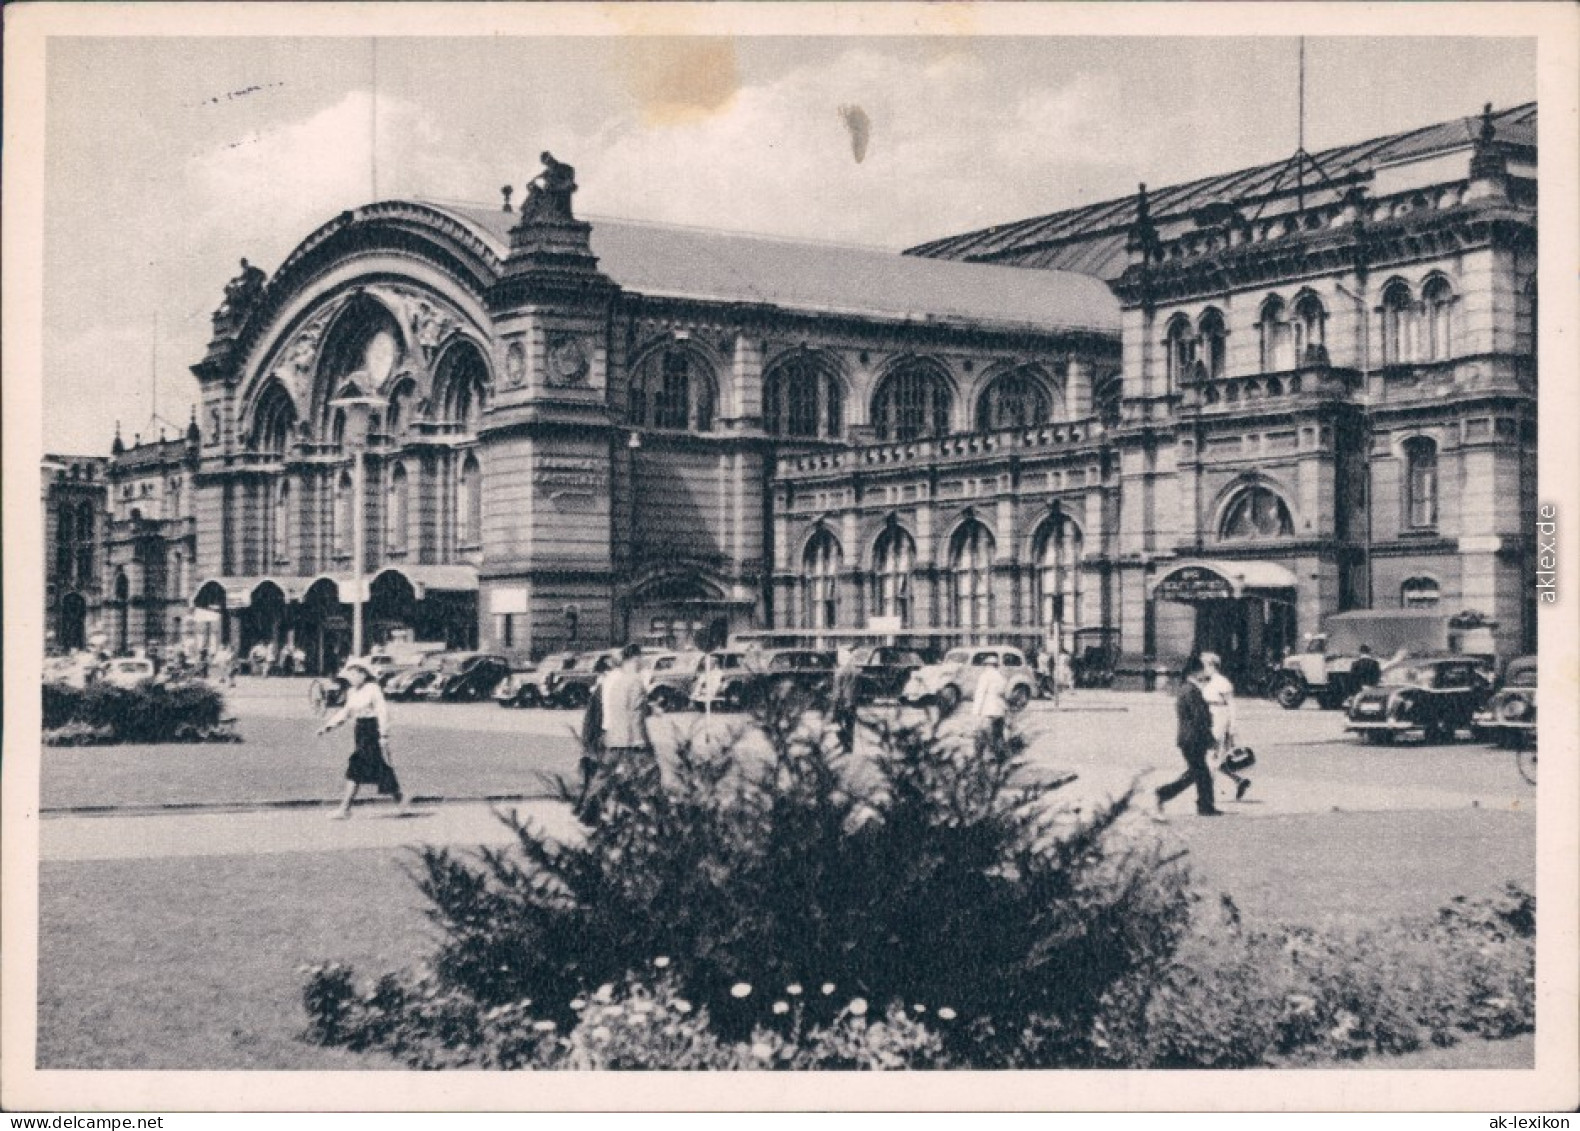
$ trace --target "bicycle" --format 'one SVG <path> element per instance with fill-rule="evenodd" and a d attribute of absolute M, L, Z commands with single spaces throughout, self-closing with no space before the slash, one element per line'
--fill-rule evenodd
<path fill-rule="evenodd" d="M 1528 746 L 1520 746 L 1515 751 L 1515 759 L 1517 769 L 1523 779 L 1533 786 L 1537 784 L 1537 752 L 1536 747 L 1533 743 Z"/>
<path fill-rule="evenodd" d="M 320 677 L 311 681 L 308 690 L 309 701 L 314 714 L 321 717 L 345 704 L 346 686 L 339 678 L 328 678 Z"/>

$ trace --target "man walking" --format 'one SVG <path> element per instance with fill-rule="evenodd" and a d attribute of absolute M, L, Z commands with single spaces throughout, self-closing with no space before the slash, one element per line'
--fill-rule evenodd
<path fill-rule="evenodd" d="M 860 670 L 856 661 L 857 653 L 852 652 L 843 656 L 834 676 L 831 696 L 833 717 L 840 746 L 845 754 L 853 753 L 858 722 Z"/>
<path fill-rule="evenodd" d="M 1177 744 L 1188 768 L 1181 777 L 1158 788 L 1155 793 L 1160 814 L 1167 802 L 1193 785 L 1196 789 L 1197 813 L 1203 816 L 1218 816 L 1222 813 L 1216 808 L 1211 773 L 1206 757 L 1214 742 L 1212 718 L 1200 686 L 1205 678 L 1200 659 L 1194 657 L 1186 664 L 1176 701 L 1177 723 Z"/>
<path fill-rule="evenodd" d="M 973 704 L 973 710 L 979 729 L 979 741 L 986 741 L 997 747 L 1003 743 L 1005 729 L 1005 720 L 1008 710 L 1007 698 L 1008 682 L 999 665 L 998 657 L 990 656 L 977 682 Z"/>
<path fill-rule="evenodd" d="M 640 647 L 630 643 L 620 651 L 618 665 L 605 672 L 593 693 L 583 731 L 601 732 L 601 743 L 595 748 L 584 749 L 582 795 L 575 806 L 577 817 L 590 824 L 604 815 L 611 801 L 617 802 L 636 782 L 658 773 L 647 727 L 648 706 L 646 682 L 639 671 Z"/>
<path fill-rule="evenodd" d="M 1242 799 L 1251 786 L 1251 780 L 1228 768 L 1225 761 L 1232 752 L 1236 727 L 1233 683 L 1222 673 L 1220 657 L 1216 653 L 1206 652 L 1201 655 L 1203 674 L 1201 690 L 1211 715 L 1216 768 L 1235 783 L 1235 801 Z"/>

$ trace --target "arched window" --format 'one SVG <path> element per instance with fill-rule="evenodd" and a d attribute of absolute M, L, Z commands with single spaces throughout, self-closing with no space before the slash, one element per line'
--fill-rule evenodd
<path fill-rule="evenodd" d="M 1103 375 L 1093 382 L 1093 414 L 1100 421 L 1106 424 L 1114 424 L 1120 421 L 1122 409 L 1123 387 L 1122 372 L 1113 371 Z"/>
<path fill-rule="evenodd" d="M 278 382 L 272 380 L 268 387 L 260 396 L 254 409 L 251 447 L 258 452 L 282 457 L 290 445 L 297 418 L 294 403 L 290 396 Z"/>
<path fill-rule="evenodd" d="M 1434 276 L 1423 289 L 1423 301 L 1425 321 L 1425 358 L 1430 361 L 1448 360 L 1451 356 L 1452 346 L 1452 311 L 1454 296 L 1450 283 L 1441 276 Z"/>
<path fill-rule="evenodd" d="M 1220 538 L 1240 540 L 1286 537 L 1293 535 L 1293 522 L 1287 506 L 1279 496 L 1265 486 L 1250 486 L 1240 492 L 1226 510 Z"/>
<path fill-rule="evenodd" d="M 1435 527 L 1438 515 L 1438 484 L 1437 445 L 1427 437 L 1417 437 L 1407 441 L 1403 447 L 1406 460 L 1406 494 L 1405 503 L 1406 523 L 1413 528 L 1422 529 Z"/>
<path fill-rule="evenodd" d="M 804 552 L 802 573 L 804 593 L 803 624 L 805 628 L 816 629 L 835 628 L 838 623 L 838 578 L 841 561 L 841 552 L 838 542 L 828 530 L 820 530 L 808 543 Z"/>
<path fill-rule="evenodd" d="M 980 521 L 970 520 L 954 536 L 951 547 L 951 569 L 953 581 L 953 626 L 961 628 L 991 628 L 994 622 L 994 606 L 991 582 L 994 551 L 994 537 Z"/>
<path fill-rule="evenodd" d="M 1397 365 L 1414 360 L 1415 318 L 1413 300 L 1408 285 L 1401 281 L 1394 281 L 1384 290 L 1382 298 L 1383 348 L 1383 365 Z"/>
<path fill-rule="evenodd" d="M 1295 356 L 1298 366 L 1323 365 L 1327 363 L 1325 336 L 1326 311 L 1320 298 L 1315 293 L 1307 293 L 1299 299 L 1295 307 L 1293 327 Z"/>
<path fill-rule="evenodd" d="M 1406 609 L 1419 608 L 1436 608 L 1440 601 L 1440 586 L 1436 580 L 1425 577 L 1414 577 L 1406 580 L 1401 586 L 1401 607 Z"/>
<path fill-rule="evenodd" d="M 873 615 L 884 617 L 898 617 L 903 627 L 910 627 L 912 607 L 911 590 L 916 545 L 910 535 L 898 525 L 891 525 L 879 538 L 874 548 L 873 593 Z"/>
<path fill-rule="evenodd" d="M 950 388 L 944 377 L 930 366 L 910 362 L 883 379 L 873 398 L 872 422 L 879 440 L 903 441 L 942 435 L 948 431 L 951 405 Z"/>
<path fill-rule="evenodd" d="M 369 294 L 361 294 L 352 299 L 333 320 L 319 351 L 311 414 L 322 434 L 326 433 L 338 444 L 342 433 L 336 431 L 331 403 L 349 382 L 365 393 L 371 393 L 381 387 L 398 368 L 404 356 L 404 338 L 400 323 L 391 311 Z"/>
<path fill-rule="evenodd" d="M 669 347 L 650 355 L 639 369 L 630 393 L 630 414 L 632 423 L 657 429 L 703 432 L 711 431 L 716 403 L 714 382 L 710 367 L 701 357 L 682 347 Z"/>
<path fill-rule="evenodd" d="M 416 398 L 416 384 L 409 380 L 402 380 L 390 394 L 388 408 L 385 414 L 386 425 L 385 434 L 399 440 L 410 426 Z"/>
<path fill-rule="evenodd" d="M 330 433 L 330 439 L 333 446 L 337 449 L 343 448 L 346 429 L 346 416 L 343 409 L 336 409 L 332 417 Z"/>
<path fill-rule="evenodd" d="M 475 454 L 467 453 L 458 475 L 456 508 L 458 545 L 464 549 L 480 546 L 482 534 L 482 505 L 481 468 Z"/>
<path fill-rule="evenodd" d="M 1177 389 L 1192 376 L 1192 369 L 1196 358 L 1197 344 L 1188 319 L 1181 313 L 1175 316 L 1169 323 L 1165 341 L 1167 381 L 1170 390 Z"/>
<path fill-rule="evenodd" d="M 332 518 L 333 525 L 332 536 L 333 553 L 338 557 L 350 556 L 353 547 L 354 495 L 353 480 L 350 471 L 342 471 L 337 480 Z"/>
<path fill-rule="evenodd" d="M 836 438 L 841 434 L 843 425 L 843 392 L 837 375 L 813 353 L 797 353 L 774 366 L 765 379 L 763 412 L 765 429 L 772 435 L 812 438 Z"/>
<path fill-rule="evenodd" d="M 85 501 L 79 504 L 76 526 L 76 584 L 83 586 L 90 586 L 94 584 L 94 559 L 96 547 L 96 520 L 94 507 L 91 502 Z"/>
<path fill-rule="evenodd" d="M 443 423 L 460 426 L 464 432 L 475 433 L 486 404 L 489 384 L 488 370 L 477 348 L 468 342 L 454 346 L 446 352 L 435 380 L 440 419 Z"/>
<path fill-rule="evenodd" d="M 977 408 L 977 426 L 979 431 L 1032 427 L 1047 423 L 1052 417 L 1052 399 L 1044 382 L 1032 369 L 1022 368 L 999 376 L 981 393 Z"/>
<path fill-rule="evenodd" d="M 1057 623 L 1065 628 L 1076 628 L 1080 622 L 1080 561 L 1082 550 L 1081 533 L 1074 523 L 1062 516 L 1056 516 L 1045 523 L 1034 544 L 1036 567 L 1034 579 L 1035 624 L 1046 629 Z"/>
<path fill-rule="evenodd" d="M 56 572 L 63 583 L 71 583 L 73 579 L 73 561 L 78 535 L 76 529 L 79 510 L 76 504 L 69 504 L 58 508 L 56 535 L 57 540 L 56 559 Z"/>
<path fill-rule="evenodd" d="M 1271 296 L 1263 305 L 1259 322 L 1261 371 L 1265 373 L 1282 372 L 1296 368 L 1296 362 L 1293 330 L 1288 320 L 1286 304 L 1279 296 Z"/>
<path fill-rule="evenodd" d="M 403 464 L 397 462 L 391 470 L 387 498 L 387 548 L 390 553 L 401 553 L 408 549 L 410 494 L 407 472 Z"/>
<path fill-rule="evenodd" d="M 287 480 L 280 482 L 276 498 L 274 554 L 277 564 L 289 564 L 292 558 L 291 547 L 293 526 L 292 513 L 291 483 Z"/>
<path fill-rule="evenodd" d="M 1226 348 L 1227 330 L 1222 313 L 1215 308 L 1209 308 L 1199 317 L 1198 332 L 1200 344 L 1200 359 L 1209 378 L 1220 378 L 1224 376 L 1226 367 Z"/>

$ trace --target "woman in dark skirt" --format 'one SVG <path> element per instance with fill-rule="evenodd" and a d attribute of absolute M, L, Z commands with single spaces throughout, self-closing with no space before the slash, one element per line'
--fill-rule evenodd
<path fill-rule="evenodd" d="M 323 725 L 318 734 L 324 734 L 349 720 L 353 721 L 355 746 L 346 771 L 347 783 L 341 804 L 331 815 L 331 819 L 347 819 L 350 815 L 350 807 L 361 785 L 373 785 L 381 795 L 393 796 L 397 804 L 397 811 L 403 814 L 409 811 L 394 770 L 389 760 L 389 727 L 386 701 L 370 669 L 357 661 L 351 661 L 343 671 L 351 684 L 344 706 Z"/>

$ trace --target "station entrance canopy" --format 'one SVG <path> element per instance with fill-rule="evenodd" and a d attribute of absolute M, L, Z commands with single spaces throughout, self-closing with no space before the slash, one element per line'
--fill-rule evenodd
<path fill-rule="evenodd" d="M 1151 583 L 1148 593 L 1153 599 L 1189 603 L 1229 600 L 1252 596 L 1288 599 L 1290 591 L 1296 587 L 1296 578 L 1290 570 L 1275 563 L 1262 561 L 1199 560 L 1177 563 Z"/>

